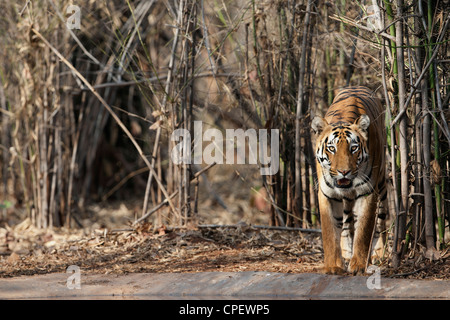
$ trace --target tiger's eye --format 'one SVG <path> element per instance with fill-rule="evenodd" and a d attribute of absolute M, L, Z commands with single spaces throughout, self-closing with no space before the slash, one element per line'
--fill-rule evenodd
<path fill-rule="evenodd" d="M 336 150 L 334 146 L 329 146 L 328 149 L 330 152 L 334 153 Z"/>
<path fill-rule="evenodd" d="M 352 152 L 354 152 L 359 148 L 356 146 L 352 146 L 351 149 Z"/>

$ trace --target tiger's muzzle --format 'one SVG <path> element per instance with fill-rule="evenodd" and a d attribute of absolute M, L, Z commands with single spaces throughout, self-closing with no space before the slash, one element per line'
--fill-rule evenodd
<path fill-rule="evenodd" d="M 345 178 L 340 178 L 342 179 L 336 179 L 335 182 L 335 186 L 338 188 L 348 188 L 352 187 L 353 183 L 353 181 L 349 179 Z"/>
<path fill-rule="evenodd" d="M 334 180 L 335 186 L 338 188 L 351 188 L 353 184 L 353 179 L 352 175 L 351 170 L 337 170 L 337 175 Z"/>

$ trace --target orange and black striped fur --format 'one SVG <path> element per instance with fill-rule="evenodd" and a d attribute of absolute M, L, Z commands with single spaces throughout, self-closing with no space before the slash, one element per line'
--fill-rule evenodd
<path fill-rule="evenodd" d="M 373 230 L 376 220 L 377 224 L 372 243 L 371 254 L 381 257 L 384 244 L 384 221 L 387 211 L 385 177 L 385 144 L 384 111 L 379 100 L 366 87 L 350 87 L 341 91 L 335 98 L 324 118 L 315 117 L 312 122 L 312 127 L 316 137 L 316 149 L 317 173 L 319 184 L 318 197 L 322 228 L 322 235 L 325 259 L 323 272 L 328 273 L 342 273 L 346 268 L 353 273 L 364 273 Z"/>

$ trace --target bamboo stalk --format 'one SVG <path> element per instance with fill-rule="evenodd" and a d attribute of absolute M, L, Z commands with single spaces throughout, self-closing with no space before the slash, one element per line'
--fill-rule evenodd
<path fill-rule="evenodd" d="M 300 70 L 298 82 L 298 91 L 295 124 L 295 189 L 294 204 L 295 210 L 299 215 L 303 208 L 301 172 L 301 129 L 303 117 L 304 99 L 305 87 L 304 83 L 305 77 L 307 49 L 308 40 L 310 29 L 309 31 L 309 26 L 311 18 L 311 10 L 314 0 L 308 0 L 307 2 L 303 33 L 302 38 L 300 64 Z"/>
<path fill-rule="evenodd" d="M 414 182 L 414 193 L 423 194 L 423 154 L 422 149 L 424 148 L 423 143 L 422 122 L 418 115 L 422 114 L 422 102 L 421 100 L 422 92 L 416 93 L 415 104 L 415 114 L 416 114 L 414 126 L 414 153 L 416 162 L 414 166 L 414 176 L 417 177 Z M 416 249 L 421 237 L 421 230 L 423 223 L 422 218 L 424 215 L 424 207 L 423 202 L 416 197 L 414 200 L 415 207 L 414 220 L 414 228 L 413 233 L 414 239 L 413 250 L 417 250 Z M 417 47 L 415 51 L 416 61 L 415 65 L 416 69 L 416 76 L 419 69 L 420 71 L 423 59 L 423 50 L 421 47 L 420 32 L 421 26 L 420 19 L 418 16 L 414 18 L 414 30 L 416 33 L 417 38 L 414 38 L 413 42 Z M 410 82 L 414 82 L 412 78 Z"/>
<path fill-rule="evenodd" d="M 425 226 L 425 237 L 427 249 L 435 249 L 435 233 L 433 213 L 432 194 L 430 170 L 431 156 L 431 118 L 428 107 L 428 83 L 424 80 L 421 87 L 422 95 L 422 108 L 425 112 L 423 122 L 423 132 L 424 172 L 423 184 L 424 192 L 424 204 Z"/>
<path fill-rule="evenodd" d="M 442 207 L 441 204 L 442 203 L 440 185 L 438 181 L 434 181 L 434 189 L 436 204 L 436 213 L 438 225 L 438 231 L 440 247 L 443 247 L 444 243 L 444 233 L 443 235 L 444 227 L 443 218 L 441 212 Z M 437 87 L 436 89 L 435 68 L 435 60 L 430 58 L 431 63 L 429 70 L 429 78 L 431 101 L 431 108 L 433 112 L 438 109 L 437 102 L 439 92 Z M 433 116 L 432 126 L 434 137 L 434 160 L 439 166 L 440 158 L 440 154 L 439 131 L 438 125 L 436 120 Z M 428 44 L 431 46 L 432 41 L 433 37 L 433 28 L 434 30 L 433 20 L 434 10 L 431 1 L 428 1 L 427 6 L 427 11 L 428 17 L 427 16 L 428 25 Z M 428 52 L 429 56 L 431 52 L 431 47 L 428 46 Z"/>
<path fill-rule="evenodd" d="M 393 265 L 395 268 L 399 266 L 403 253 L 403 244 L 406 234 L 406 226 L 407 214 L 409 211 L 409 175 L 408 152 L 408 131 L 407 133 L 408 119 L 405 113 L 404 116 L 400 118 L 399 129 L 400 155 L 401 163 L 400 167 L 401 193 L 400 210 L 397 216 L 396 223 L 397 233 L 397 239 L 394 239 L 393 256 Z M 398 71 L 398 77 L 397 81 L 398 87 L 398 97 L 399 109 L 404 109 L 406 88 L 405 87 L 405 71 L 403 45 L 403 0 L 397 0 L 397 22 L 395 23 L 396 33 L 397 56 L 396 56 Z"/>
<path fill-rule="evenodd" d="M 2 147 L 1 157 L 3 164 L 0 172 L 2 176 L 3 190 L 0 190 L 6 197 L 8 194 L 7 185 L 9 176 L 6 164 L 10 163 L 9 162 L 9 152 L 6 151 L 10 149 L 10 139 L 8 134 L 10 130 L 9 120 L 11 116 L 8 113 L 5 93 L 4 86 L 4 82 L 2 69 L 0 67 L 0 110 L 2 114 L 2 118 L 1 123 L 2 132 L 0 138 L 0 146 L 4 147 L 4 150 Z M 7 213 L 6 209 L 2 209 L 2 217 L 5 221 Z"/>
<path fill-rule="evenodd" d="M 188 4 L 188 9 L 186 15 L 187 26 L 185 32 L 186 35 L 184 43 L 185 55 L 183 75 L 183 85 L 182 83 L 183 97 L 181 103 L 183 122 L 184 129 L 192 135 L 191 125 L 192 121 L 192 109 L 194 89 L 193 85 L 193 81 L 187 81 L 193 75 L 195 71 L 196 38 L 195 33 L 197 18 L 197 9 L 196 2 L 194 1 Z M 180 184 L 184 192 L 182 196 L 183 207 L 182 208 L 184 219 L 184 224 L 187 224 L 191 216 L 190 182 L 191 165 L 187 163 L 183 163 L 180 167 L 182 176 L 180 180 Z"/>

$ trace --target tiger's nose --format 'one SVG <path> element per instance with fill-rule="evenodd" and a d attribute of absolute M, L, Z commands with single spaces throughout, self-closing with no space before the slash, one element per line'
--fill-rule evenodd
<path fill-rule="evenodd" d="M 337 170 L 341 175 L 345 177 L 350 171 L 351 170 Z"/>

